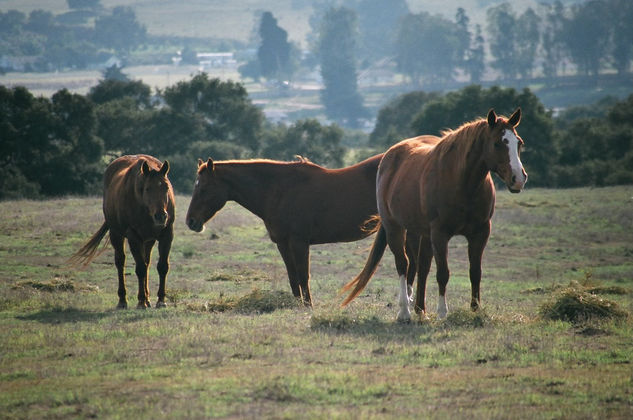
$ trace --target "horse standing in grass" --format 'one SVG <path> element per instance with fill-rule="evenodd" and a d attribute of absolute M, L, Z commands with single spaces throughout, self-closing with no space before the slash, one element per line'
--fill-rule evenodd
<path fill-rule="evenodd" d="M 167 160 L 163 163 L 151 156 L 145 155 L 121 156 L 112 162 L 106 169 L 104 176 L 104 187 L 103 210 L 105 220 L 100 228 L 81 249 L 71 257 L 71 261 L 87 264 L 96 256 L 99 244 L 109 231 L 109 239 L 115 251 L 115 263 L 118 273 L 118 308 L 127 308 L 125 277 L 125 239 L 126 237 L 136 264 L 136 273 L 139 282 L 138 301 L 138 308 L 151 307 L 148 286 L 148 269 L 154 244 L 158 240 L 159 258 L 157 266 L 160 280 L 156 308 L 165 307 L 165 288 L 166 278 L 169 268 L 169 254 L 173 237 L 173 224 L 175 217 L 175 203 L 172 187 L 167 177 L 169 166 Z"/>
<path fill-rule="evenodd" d="M 468 242 L 469 270 L 472 296 L 471 307 L 475 311 L 480 305 L 481 258 L 489 236 L 495 201 L 495 190 L 490 171 L 497 173 L 511 192 L 518 193 L 523 189 L 527 176 L 520 160 L 520 153 L 523 142 L 516 132 L 522 114 L 518 108 L 509 119 L 498 117 L 491 109 L 486 118 L 465 124 L 456 130 L 444 132 L 442 138 L 419 137 L 405 140 L 391 147 L 384 155 L 377 174 L 376 195 L 381 224 L 365 267 L 357 277 L 345 286 L 343 290 L 353 289 L 342 305 L 347 304 L 361 292 L 372 276 L 387 244 L 393 253 L 400 282 L 398 321 L 410 321 L 409 297 L 406 278 L 409 261 L 405 252 L 405 233 L 408 240 L 418 237 L 418 284 L 415 305 L 415 311 L 426 318 L 425 296 L 426 280 L 432 259 L 435 258 L 439 291 L 438 314 L 441 319 L 447 315 L 446 288 L 449 277 L 447 259 L 448 241 L 455 235 L 464 235 Z"/>
<path fill-rule="evenodd" d="M 263 220 L 272 241 L 276 244 L 285 264 L 293 294 L 303 299 L 305 305 L 312 305 L 309 283 L 310 270 L 309 245 L 316 244 L 356 241 L 372 234 L 376 221 L 368 226 L 366 222 L 377 213 L 376 202 L 376 171 L 382 155 L 377 155 L 355 165 L 340 169 L 326 169 L 303 159 L 293 162 L 283 162 L 264 160 L 214 162 L 210 157 L 207 162 L 198 161 L 198 173 L 185 222 L 192 231 L 201 232 L 205 224 L 230 200 L 237 202 Z"/>

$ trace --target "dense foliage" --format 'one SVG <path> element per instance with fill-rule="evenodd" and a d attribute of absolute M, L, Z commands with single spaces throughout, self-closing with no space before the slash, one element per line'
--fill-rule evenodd
<path fill-rule="evenodd" d="M 525 142 L 522 160 L 529 174 L 529 186 L 563 187 L 596 185 L 633 184 L 633 94 L 625 101 L 606 99 L 592 106 L 571 108 L 556 118 L 546 109 L 528 88 L 520 92 L 510 88 L 494 87 L 487 89 L 474 85 L 441 96 L 422 92 L 413 92 L 399 96 L 383 107 L 379 113 L 375 129 L 370 136 L 370 144 L 382 150 L 401 139 L 423 134 L 439 135 L 443 129 L 455 128 L 467 121 L 484 116 L 492 106 L 501 115 L 510 115 L 518 105 L 523 109 L 521 124 L 517 130 Z"/>
<path fill-rule="evenodd" d="M 84 97 L 61 89 L 52 98 L 34 97 L 26 88 L 0 88 L 0 198 L 51 196 L 74 194 L 99 193 L 104 166 L 116 155 L 144 153 L 153 155 L 171 162 L 170 179 L 179 192 L 191 191 L 197 158 L 231 159 L 263 156 L 291 161 L 297 155 L 305 156 L 317 163 L 330 166 L 342 166 L 344 151 L 341 142 L 343 131 L 334 125 L 324 126 L 315 120 L 301 120 L 289 126 L 273 126 L 266 121 L 261 110 L 251 103 L 246 91 L 240 83 L 211 79 L 202 72 L 186 82 L 180 82 L 151 97 L 149 87 L 141 82 L 104 79 Z"/>

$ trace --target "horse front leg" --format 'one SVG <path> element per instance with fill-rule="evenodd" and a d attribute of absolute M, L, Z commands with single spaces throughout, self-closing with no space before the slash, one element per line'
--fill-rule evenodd
<path fill-rule="evenodd" d="M 301 298 L 301 292 L 297 276 L 297 272 L 295 264 L 290 249 L 287 239 L 283 238 L 281 241 L 277 242 L 277 246 L 286 267 L 289 281 L 290 285 L 293 295 L 297 298 Z"/>
<path fill-rule="evenodd" d="M 117 305 L 117 309 L 126 309 L 127 307 L 126 289 L 125 278 L 125 263 L 126 259 L 125 252 L 125 238 L 121 235 L 115 232 L 110 231 L 110 241 L 114 249 L 114 260 L 118 276 L 118 294 L 119 300 Z"/>
<path fill-rule="evenodd" d="M 170 225 L 165 231 L 159 239 L 158 249 L 159 251 L 159 260 L 157 265 L 157 269 L 159 276 L 159 280 L 158 299 L 156 304 L 156 308 L 162 308 L 167 306 L 165 302 L 166 288 L 166 280 L 169 269 L 169 255 L 173 238 L 173 226 Z"/>
<path fill-rule="evenodd" d="M 128 240 L 131 252 L 134 258 L 136 267 L 135 270 L 138 280 L 138 301 L 137 308 L 142 309 L 149 307 L 149 297 L 147 292 L 148 268 L 147 260 L 145 256 L 145 247 L 142 241 L 136 238 L 132 238 L 128 236 Z"/>
<path fill-rule="evenodd" d="M 295 266 L 298 284 L 300 289 L 302 300 L 305 306 L 312 307 L 311 293 L 309 284 L 310 276 L 310 265 L 309 242 L 299 238 L 291 238 L 289 242 L 290 252 Z"/>
<path fill-rule="evenodd" d="M 489 221 L 474 233 L 467 236 L 468 246 L 469 266 L 470 264 L 469 274 L 471 285 L 471 308 L 474 312 L 479 309 L 481 305 L 480 298 L 480 285 L 482 272 L 481 267 L 483 253 L 490 234 L 490 223 Z"/>
<path fill-rule="evenodd" d="M 439 319 L 443 319 L 447 316 L 448 310 L 446 298 L 446 289 L 450 274 L 447 261 L 448 255 L 448 242 L 450 237 L 440 229 L 442 228 L 432 226 L 431 231 L 431 242 L 436 265 L 436 277 L 438 285 L 439 293 L 437 311 Z"/>
<path fill-rule="evenodd" d="M 405 240 L 406 247 L 405 249 L 408 260 L 407 277 L 408 292 L 410 304 L 413 302 L 413 286 L 417 270 L 419 255 L 420 241 L 420 237 L 411 233 L 407 232 Z"/>

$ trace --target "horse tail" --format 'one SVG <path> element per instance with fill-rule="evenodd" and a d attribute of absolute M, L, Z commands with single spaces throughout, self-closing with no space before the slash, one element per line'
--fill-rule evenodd
<path fill-rule="evenodd" d="M 75 266 L 80 265 L 86 266 L 98 255 L 106 249 L 107 241 L 99 252 L 97 249 L 103 238 L 105 237 L 109 230 L 108 222 L 104 222 L 98 231 L 94 233 L 90 239 L 75 253 L 69 258 L 68 263 Z"/>
<path fill-rule="evenodd" d="M 352 291 L 343 302 L 341 306 L 345 306 L 360 294 L 360 292 L 364 289 L 375 272 L 387 246 L 386 233 L 380 222 L 378 222 L 377 229 L 377 233 L 369 255 L 364 267 L 360 274 L 354 279 L 343 287 L 340 293 L 347 291 L 353 287 Z"/>

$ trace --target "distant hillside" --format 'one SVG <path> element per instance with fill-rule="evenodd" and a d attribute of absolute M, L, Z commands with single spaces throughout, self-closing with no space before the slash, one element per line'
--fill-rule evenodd
<path fill-rule="evenodd" d="M 246 42 L 252 36 L 260 11 L 271 11 L 278 20 L 280 26 L 288 32 L 290 40 L 306 46 L 305 37 L 310 31 L 309 19 L 313 12 L 312 6 L 313 0 L 188 0 L 184 2 L 180 0 L 101 0 L 101 4 L 106 8 L 124 5 L 133 7 L 140 22 L 146 26 L 150 34 L 159 35 L 170 35 L 224 39 L 234 39 Z M 464 7 L 472 22 L 485 24 L 486 8 L 504 1 L 497 0 L 408 0 L 411 11 L 415 13 L 425 11 L 434 14 L 442 14 L 452 19 L 458 7 Z M 68 12 L 67 0 L 0 0 L 0 10 L 5 11 L 15 9 L 28 14 L 31 10 L 40 9 L 49 10 L 56 14 Z M 530 6 L 537 7 L 538 2 L 534 0 L 511 1 L 514 9 L 518 11 Z M 565 4 L 576 2 L 575 0 L 567 0 Z"/>

